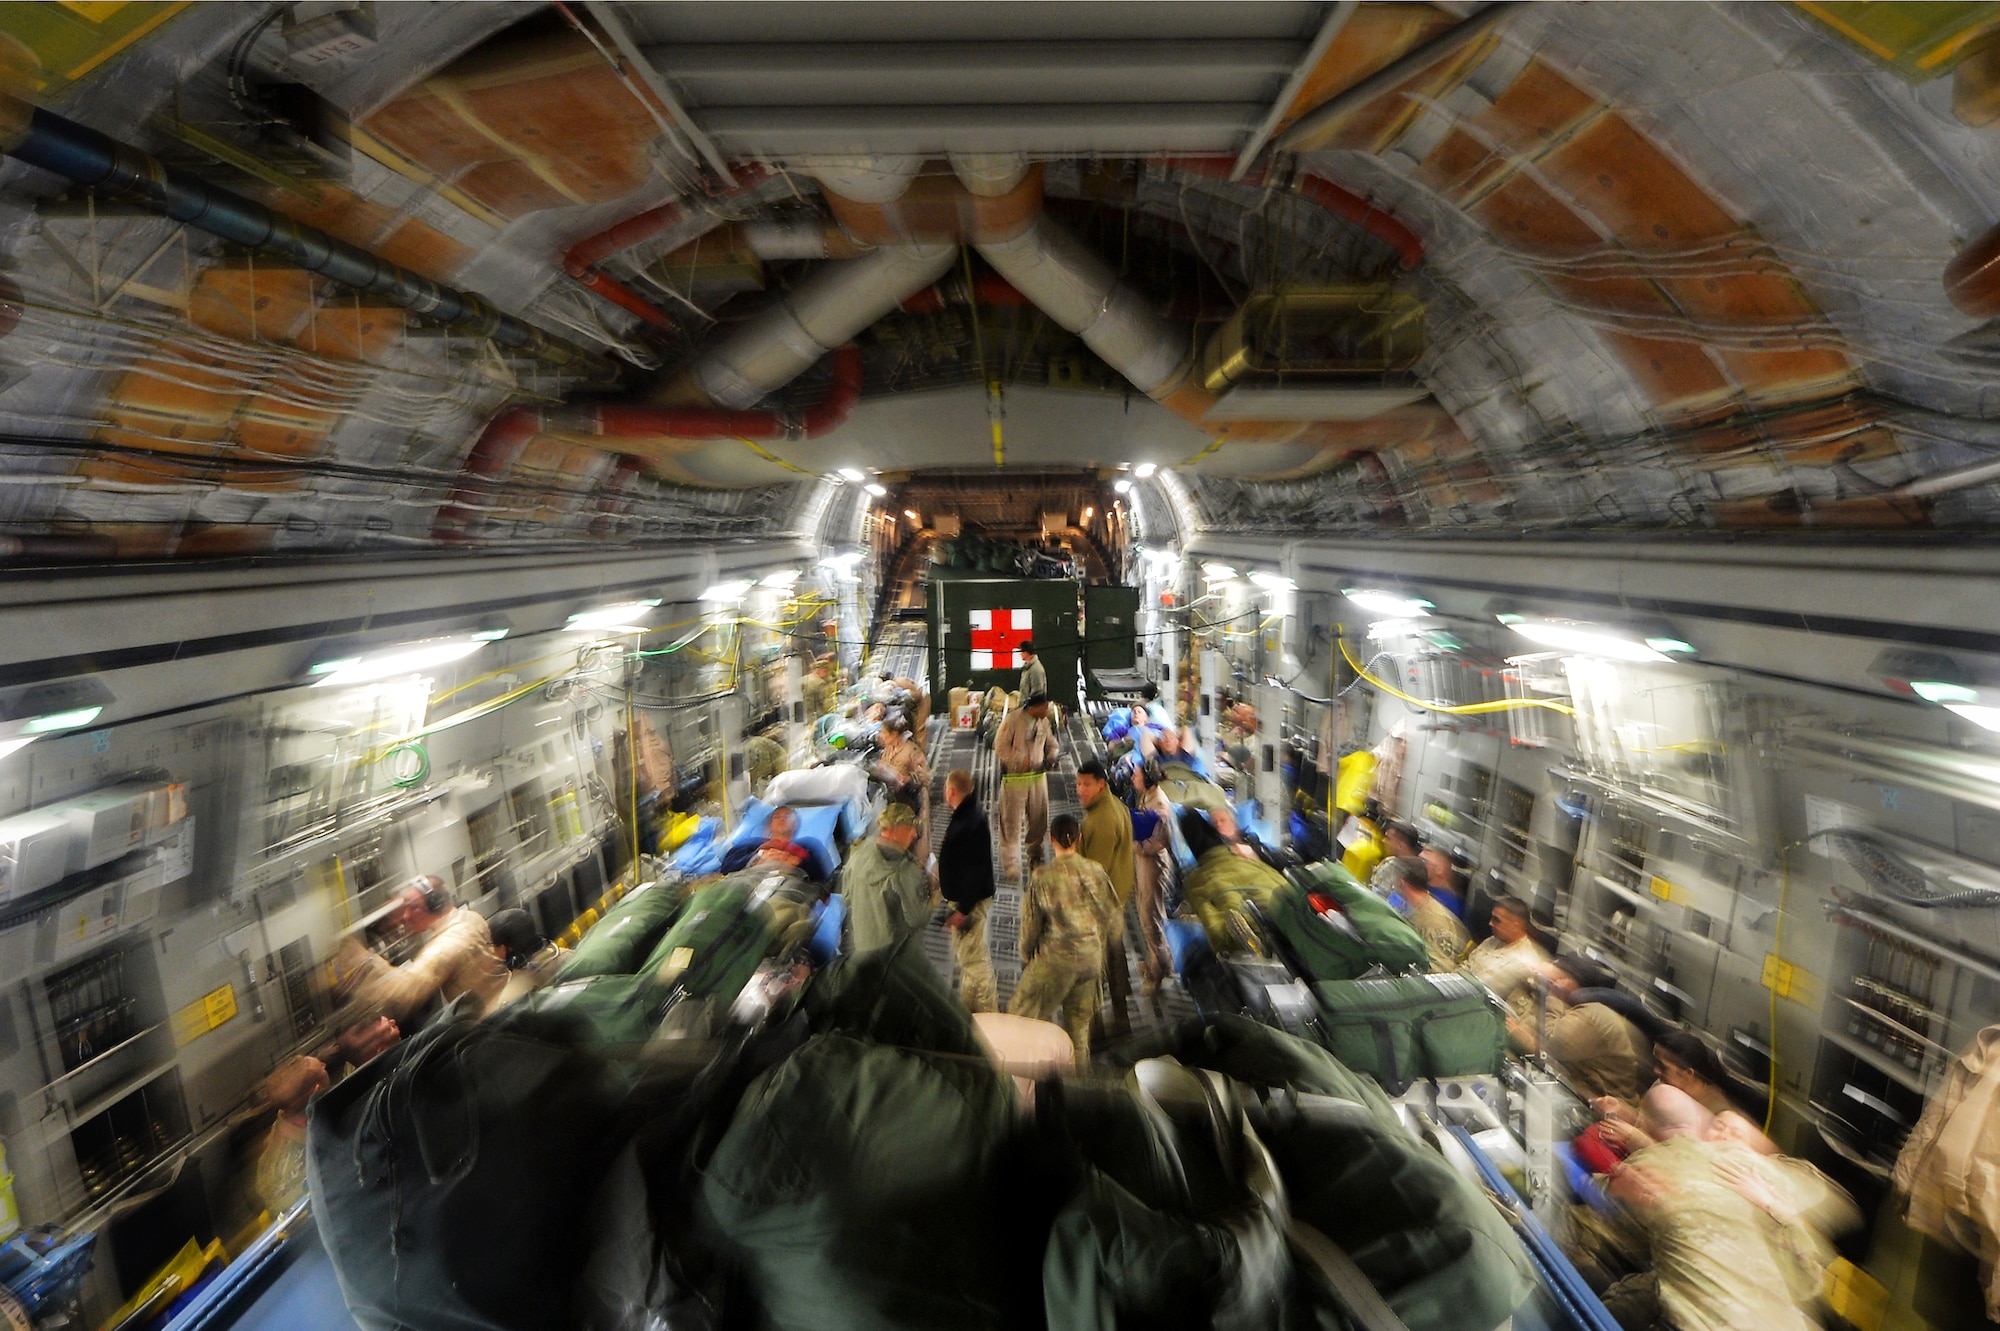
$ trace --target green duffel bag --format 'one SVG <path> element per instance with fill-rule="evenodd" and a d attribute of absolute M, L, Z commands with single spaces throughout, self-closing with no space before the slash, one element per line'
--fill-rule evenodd
<path fill-rule="evenodd" d="M 1483 987 L 1465 976 L 1444 974 L 1330 982 L 1312 986 L 1318 1010 L 1315 1035 L 1343 1065 L 1374 1077 L 1391 1095 L 1399 1095 L 1420 1078 L 1499 1073 L 1507 1049 L 1504 1011 Z"/>
<path fill-rule="evenodd" d="M 541 1014 L 560 1014 L 580 1018 L 587 1022 L 598 1044 L 638 1044 L 650 1038 L 658 1024 L 668 991 L 643 975 L 600 975 L 555 982 L 523 1000 L 520 1005 Z"/>
<path fill-rule="evenodd" d="M 667 991 L 677 987 L 691 997 L 717 996 L 726 1002 L 738 996 L 764 958 L 774 952 L 784 937 L 795 931 L 800 919 L 810 920 L 797 901 L 760 890 L 761 876 L 744 873 L 701 886 L 689 896 L 685 908 L 642 965 L 640 974 Z"/>
<path fill-rule="evenodd" d="M 684 881 L 674 880 L 640 886 L 617 903 L 582 939 L 554 978 L 557 984 L 599 975 L 635 975 L 678 914 L 688 895 Z"/>
<path fill-rule="evenodd" d="M 1386 902 L 1365 887 L 1336 862 L 1321 862 L 1293 871 L 1291 889 L 1275 894 L 1263 905 L 1268 922 L 1281 945 L 1289 949 L 1311 983 L 1353 980 L 1377 966 L 1392 974 L 1427 970 L 1430 956 L 1420 934 Z M 1307 899 L 1310 892 L 1333 899 L 1351 930 L 1322 918 Z"/>

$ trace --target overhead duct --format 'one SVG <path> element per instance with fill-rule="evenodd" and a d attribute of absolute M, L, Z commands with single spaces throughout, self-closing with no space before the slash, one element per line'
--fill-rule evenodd
<path fill-rule="evenodd" d="M 1042 214 L 1026 231 L 1011 239 L 981 243 L 976 247 L 996 271 L 1059 325 L 1079 336 L 1096 354 L 1155 400 L 1165 400 L 1188 378 L 1192 363 L 1185 338 L 1151 310 L 1144 298 L 1118 278 L 1100 258 L 1058 222 Z"/>
<path fill-rule="evenodd" d="M 604 404 L 549 413 L 525 408 L 505 412 L 490 422 L 467 456 L 462 472 L 472 483 L 460 485 L 435 519 L 434 535 L 441 540 L 463 539 L 490 482 L 505 475 L 535 436 L 546 433 L 604 441 L 605 450 L 656 461 L 678 452 L 681 440 L 811 438 L 839 426 L 853 410 L 861 391 L 860 352 L 848 342 L 853 336 L 944 275 L 958 255 L 955 245 L 891 247 L 854 260 L 828 261 L 785 298 L 727 335 L 670 386 L 664 404 Z M 789 382 L 829 352 L 833 376 L 827 394 L 814 407 L 795 418 L 780 412 L 747 409 Z"/>
<path fill-rule="evenodd" d="M 1026 230 L 1042 210 L 1042 174 L 1039 165 L 1029 166 L 1013 157 L 956 158 L 953 173 L 918 174 L 905 181 L 906 187 L 888 198 L 858 197 L 842 192 L 839 182 L 820 176 L 829 208 L 847 236 L 864 245 L 896 245 L 1000 241 Z"/>
<path fill-rule="evenodd" d="M 833 348 L 844 343 L 944 275 L 958 256 L 954 244 L 891 246 L 856 259 L 827 262 L 780 301 L 735 329 L 702 356 L 690 373 L 706 400 L 729 408 L 747 408 L 797 376 Z"/>
<path fill-rule="evenodd" d="M 164 163 L 137 148 L 15 98 L 0 93 L 0 151 L 86 187 L 127 197 L 169 218 L 418 313 L 431 322 L 463 330 L 556 367 L 606 384 L 620 373 L 609 359 L 497 310 L 479 297 L 435 282 Z"/>

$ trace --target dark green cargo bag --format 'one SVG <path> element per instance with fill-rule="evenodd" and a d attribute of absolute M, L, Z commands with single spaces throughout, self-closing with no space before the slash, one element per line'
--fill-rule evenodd
<path fill-rule="evenodd" d="M 536 1012 L 580 1019 L 586 1022 L 597 1044 L 636 1044 L 648 1040 L 658 1025 L 669 990 L 654 983 L 648 975 L 595 975 L 554 983 L 523 1000 L 521 1005 Z"/>
<path fill-rule="evenodd" d="M 1504 1012 L 1482 986 L 1464 976 L 1447 974 L 1331 982 L 1312 986 L 1318 1009 L 1316 1036 L 1346 1067 L 1372 1075 L 1391 1095 L 1400 1094 L 1419 1078 L 1498 1073 L 1503 1065 L 1506 1048 Z"/>
<path fill-rule="evenodd" d="M 641 975 L 669 990 L 677 987 L 693 998 L 717 996 L 727 1002 L 741 992 L 762 960 L 773 951 L 784 923 L 773 898 L 760 896 L 752 877 L 739 874 L 707 885 L 690 894 L 684 909 L 641 966 Z"/>
<path fill-rule="evenodd" d="M 586 934 L 554 978 L 557 984 L 599 975 L 635 975 L 677 916 L 688 895 L 684 882 L 662 882 L 640 887 L 625 897 Z"/>
<path fill-rule="evenodd" d="M 1429 953 L 1420 935 L 1408 921 L 1338 865 L 1327 861 L 1292 872 L 1290 889 L 1273 895 L 1263 908 L 1277 942 L 1306 973 L 1304 978 L 1313 983 L 1353 980 L 1377 966 L 1392 974 L 1426 970 Z M 1307 895 L 1314 891 L 1334 900 L 1351 931 L 1321 917 L 1312 907 Z"/>

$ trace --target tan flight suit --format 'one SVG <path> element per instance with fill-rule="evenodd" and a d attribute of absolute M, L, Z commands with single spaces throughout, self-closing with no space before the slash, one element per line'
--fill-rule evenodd
<path fill-rule="evenodd" d="M 372 953 L 365 964 L 369 973 L 358 994 L 361 1003 L 380 1009 L 404 1023 L 435 994 L 448 1003 L 467 993 L 477 996 L 474 1016 L 482 1015 L 494 1005 L 507 983 L 510 972 L 497 957 L 485 919 L 469 907 L 453 907 L 429 932 L 418 954 L 402 966 L 392 966 L 383 958 Z"/>
<path fill-rule="evenodd" d="M 1027 865 L 1031 869 L 1044 863 L 1048 821 L 1048 800 L 1046 774 L 1058 758 L 1059 746 L 1048 718 L 1036 719 L 1022 707 L 1010 712 L 995 738 L 994 751 L 1002 777 L 998 827 L 1002 873 L 1008 877 L 1018 877 L 1022 871 L 1024 822 Z"/>
<path fill-rule="evenodd" d="M 1651 1083 L 1651 1042 L 1614 1009 L 1596 1002 L 1567 1007 L 1552 997 L 1546 1031 L 1547 1052 L 1585 1099 L 1610 1096 L 1633 1101 Z"/>
<path fill-rule="evenodd" d="M 915 797 L 920 814 L 917 838 L 913 844 L 921 860 L 929 845 L 928 822 L 931 778 L 923 748 L 907 735 L 893 749 L 886 746 L 879 753 L 877 767 L 879 774 L 894 781 Z"/>
<path fill-rule="evenodd" d="M 1761 1175 L 1766 1173 L 1762 1159 L 1741 1146 L 1678 1136 L 1632 1153 L 1613 1193 L 1630 1205 L 1645 1234 L 1653 1269 L 1650 1275 L 1623 1279 L 1605 1292 L 1605 1303 L 1623 1325 L 1649 1325 L 1660 1319 L 1677 1331 L 1816 1331 L 1816 1323 L 1793 1299 L 1789 1256 L 1772 1243 L 1777 1234 L 1771 1218 L 1720 1179 L 1714 1165 L 1728 1158 Z"/>
<path fill-rule="evenodd" d="M 1943 1081 L 1904 1144 L 1893 1175 L 1909 1227 L 1978 1258 L 1989 1320 L 2000 1320 L 2000 1111 L 2000 1025 L 1991 1025 L 1979 1032 L 1965 1052 L 1949 1066 Z"/>
<path fill-rule="evenodd" d="M 1463 923 L 1446 907 L 1426 892 L 1420 900 L 1405 896 L 1410 905 L 1408 916 L 1411 924 L 1425 943 L 1430 955 L 1430 969 L 1433 974 L 1458 970 L 1471 938 Z"/>
<path fill-rule="evenodd" d="M 1502 944 L 1498 938 L 1489 937 L 1467 956 L 1459 969 L 1487 985 L 1520 1019 L 1532 1020 L 1537 1000 L 1540 969 L 1549 959 L 1548 954 L 1530 937 L 1524 937 L 1512 944 Z"/>
<path fill-rule="evenodd" d="M 1009 1014 L 1060 1022 L 1071 1036 L 1079 1067 L 1088 1064 L 1091 1025 L 1099 1005 L 1099 980 L 1108 925 L 1120 911 L 1110 879 L 1099 865 L 1077 853 L 1065 853 L 1036 870 L 1024 895 L 1019 934 L 1024 970 L 1008 1008 Z"/>

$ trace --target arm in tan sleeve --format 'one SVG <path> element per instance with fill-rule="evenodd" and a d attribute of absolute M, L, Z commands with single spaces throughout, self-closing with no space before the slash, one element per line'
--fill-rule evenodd
<path fill-rule="evenodd" d="M 367 982 L 361 995 L 366 1001 L 378 1005 L 400 1021 L 404 1019 L 438 993 L 463 962 L 468 950 L 474 942 L 469 931 L 461 926 L 462 917 L 456 916 L 449 924 L 425 944 L 410 961 L 400 966 L 384 968 Z"/>

